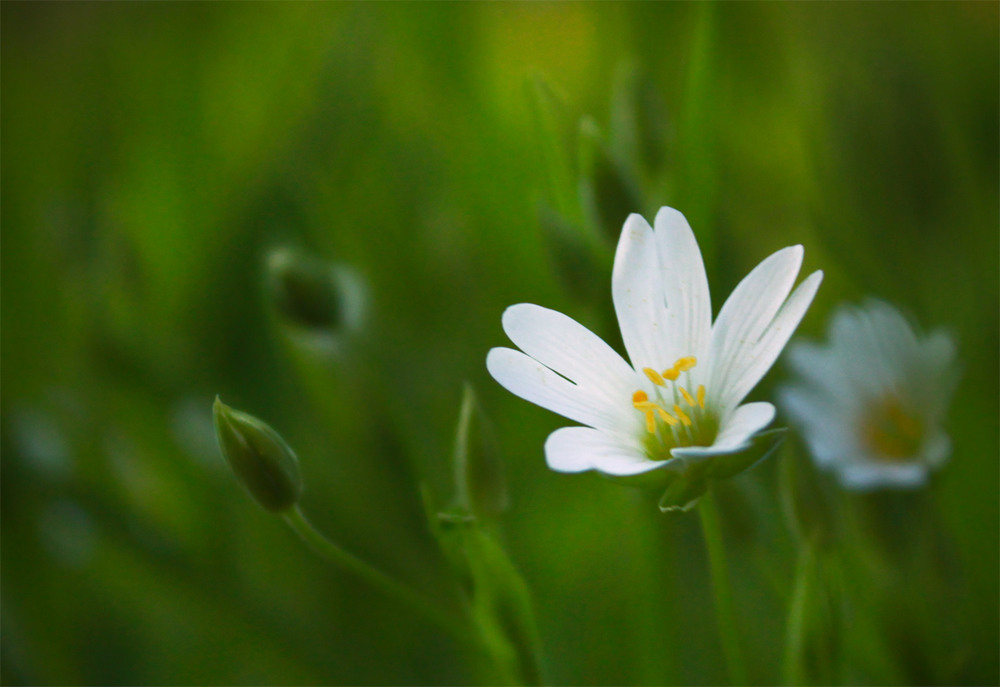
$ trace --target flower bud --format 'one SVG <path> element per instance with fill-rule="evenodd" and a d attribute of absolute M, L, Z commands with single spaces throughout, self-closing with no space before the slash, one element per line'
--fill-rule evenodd
<path fill-rule="evenodd" d="M 303 329 L 336 333 L 356 328 L 360 321 L 363 308 L 363 295 L 360 282 L 354 273 L 347 267 L 300 254 L 290 248 L 277 248 L 268 255 L 266 263 L 267 271 L 267 295 L 276 312 L 287 322 Z"/>
<path fill-rule="evenodd" d="M 213 406 L 214 423 L 220 449 L 238 480 L 250 495 L 266 510 L 280 512 L 287 510 L 296 504 L 301 494 L 303 486 L 297 458 L 294 452 L 275 430 L 259 419 L 225 405 L 217 396 Z"/>
<path fill-rule="evenodd" d="M 491 425 L 477 400 L 471 385 L 467 384 L 464 390 L 454 448 L 454 461 L 456 481 L 456 506 L 467 512 L 477 516 L 496 516 L 506 508 L 507 496 L 502 462 L 497 440 Z"/>

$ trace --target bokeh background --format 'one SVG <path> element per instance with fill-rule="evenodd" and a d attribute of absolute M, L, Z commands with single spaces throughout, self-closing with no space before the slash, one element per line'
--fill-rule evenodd
<path fill-rule="evenodd" d="M 820 520 L 827 566 L 815 584 L 832 600 L 801 680 L 837 683 L 997 684 L 998 668 L 998 3 L 701 4 L 2 3 L 2 667 L 3 684 L 466 684 L 481 679 L 473 658 L 425 622 L 320 560 L 239 488 L 214 445 L 210 406 L 214 396 L 269 421 L 297 449 L 306 481 L 303 507 L 328 535 L 446 607 L 455 607 L 456 585 L 427 528 L 417 484 L 446 503 L 453 489 L 449 464 L 463 385 L 468 380 L 498 430 L 510 504 L 499 523 L 503 543 L 531 588 L 543 647 L 545 679 L 558 684 L 715 684 L 726 680 L 697 515 L 665 517 L 654 498 L 593 476 L 560 476 L 545 469 L 545 435 L 565 421 L 508 394 L 487 377 L 483 360 L 489 347 L 506 344 L 499 318 L 507 304 L 534 302 L 568 313 L 615 342 L 609 275 L 615 236 L 626 214 L 671 205 L 688 215 L 704 250 L 716 306 L 753 264 L 784 245 L 803 243 L 806 270 L 825 269 L 826 280 L 800 334 L 820 337 L 834 305 L 868 296 L 885 297 L 926 328 L 948 327 L 959 343 L 962 373 L 947 427 L 955 441 L 952 462 L 919 494 L 841 495 L 828 478 L 812 473 L 797 441 L 719 494 L 742 639 L 754 682 L 774 683 L 790 677 L 781 665 L 804 516 Z M 355 270 L 365 304 L 364 323 L 321 347 L 268 305 L 265 257 L 278 246 Z M 826 510 L 803 516 L 793 481 L 811 487 Z M 780 363 L 754 395 L 763 399 L 787 373 Z"/>

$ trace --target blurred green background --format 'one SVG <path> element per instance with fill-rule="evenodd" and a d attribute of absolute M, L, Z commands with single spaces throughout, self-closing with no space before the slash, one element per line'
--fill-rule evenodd
<path fill-rule="evenodd" d="M 628 213 L 671 205 L 686 213 L 705 251 L 716 307 L 750 267 L 781 246 L 803 243 L 806 269 L 828 275 L 800 333 L 819 337 L 835 304 L 874 295 L 890 300 L 927 328 L 947 327 L 958 339 L 963 376 L 950 414 L 953 459 L 922 494 L 845 496 L 810 469 L 797 445 L 728 485 L 721 500 L 741 635 L 754 682 L 778 682 L 799 539 L 787 513 L 789 465 L 831 504 L 827 588 L 837 618 L 819 636 L 814 682 L 997 684 L 998 667 L 998 483 L 998 3 L 592 4 L 2 3 L 2 677 L 4 684 L 428 684 L 476 682 L 474 658 L 418 618 L 317 558 L 239 489 L 215 446 L 210 413 L 214 395 L 271 423 L 298 450 L 306 483 L 302 506 L 331 537 L 442 604 L 454 604 L 456 586 L 426 527 L 417 482 L 446 503 L 452 490 L 450 458 L 463 381 L 471 381 L 498 429 L 511 505 L 501 520 L 504 544 L 533 591 L 549 681 L 559 684 L 714 684 L 726 680 L 697 516 L 662 516 L 649 496 L 592 476 L 565 476 L 545 468 L 542 441 L 564 421 L 505 392 L 485 374 L 486 350 L 507 343 L 499 318 L 509 304 L 531 301 L 566 312 L 616 343 L 609 288 L 614 235 Z M 326 353 L 274 315 L 264 285 L 265 255 L 281 246 L 351 266 L 364 284 L 365 322 Z M 780 363 L 753 396 L 764 399 L 786 373 Z M 627 177 L 636 206 L 623 202 L 610 168 Z M 593 167 L 594 150 L 607 152 L 614 165 Z"/>

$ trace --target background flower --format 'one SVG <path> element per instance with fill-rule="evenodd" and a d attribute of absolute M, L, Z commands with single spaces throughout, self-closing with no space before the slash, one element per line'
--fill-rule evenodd
<path fill-rule="evenodd" d="M 800 379 L 780 392 L 781 405 L 795 423 L 802 427 L 805 439 L 818 465 L 836 473 L 842 484 L 847 488 L 916 487 L 925 483 L 928 472 L 941 466 L 950 454 L 951 443 L 942 426 L 958 379 L 954 342 L 949 334 L 941 330 L 924 337 L 914 332 L 897 309 L 882 301 L 870 300 L 859 307 L 840 306 L 831 321 L 826 345 L 797 342 L 790 347 L 787 360 Z"/>

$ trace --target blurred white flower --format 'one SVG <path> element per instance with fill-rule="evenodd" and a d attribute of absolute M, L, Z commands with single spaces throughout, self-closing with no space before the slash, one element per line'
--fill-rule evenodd
<path fill-rule="evenodd" d="M 679 211 L 665 207 L 656 214 L 655 230 L 638 214 L 628 216 L 618 245 L 611 282 L 614 304 L 630 364 L 592 332 L 563 314 L 532 304 L 511 305 L 503 314 L 503 330 L 522 351 L 497 347 L 488 352 L 487 367 L 492 376 L 512 393 L 586 426 L 557 429 L 544 444 L 548 467 L 563 472 L 594 470 L 613 477 L 641 476 L 640 482 L 653 482 L 686 472 L 691 465 L 715 465 L 697 473 L 698 484 L 684 495 L 698 498 L 705 478 L 727 476 L 737 470 L 735 462 L 752 447 L 755 436 L 772 421 L 776 410 L 769 402 L 740 403 L 774 362 L 811 303 L 823 275 L 815 271 L 791 292 L 803 258 L 802 246 L 785 247 L 762 262 L 737 287 L 712 325 L 709 289 L 700 250 L 687 221 Z"/>
<path fill-rule="evenodd" d="M 928 471 L 944 463 L 950 452 L 950 440 L 941 427 L 957 379 L 954 342 L 948 333 L 940 330 L 925 337 L 918 337 L 895 307 L 873 298 L 859 307 L 841 306 L 829 325 L 829 342 L 826 346 L 797 342 L 790 347 L 788 361 L 800 379 L 780 391 L 779 401 L 793 422 L 801 426 L 810 451 L 818 466 L 835 471 L 842 485 L 852 489 L 899 488 L 918 487 L 926 481 Z"/>

